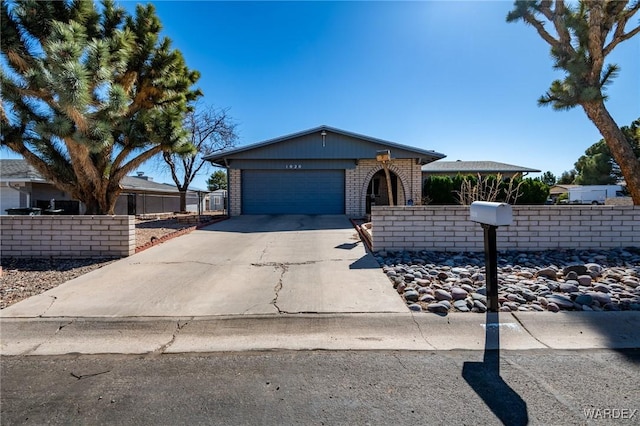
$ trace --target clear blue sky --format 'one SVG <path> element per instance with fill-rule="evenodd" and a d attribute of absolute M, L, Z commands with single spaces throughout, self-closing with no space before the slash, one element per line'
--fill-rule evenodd
<path fill-rule="evenodd" d="M 203 73 L 199 85 L 204 93 L 204 102 L 230 108 L 230 113 L 239 123 L 240 144 L 251 144 L 324 124 L 378 138 L 444 153 L 448 160 L 492 160 L 560 173 L 570 169 L 585 149 L 602 138 L 580 108 L 565 112 L 537 106 L 537 100 L 561 74 L 553 70 L 549 49 L 532 27 L 504 21 L 512 6 L 512 1 L 344 2 L 195 2 L 154 1 L 166 34 L 183 53 L 189 66 Z M 608 108 L 620 126 L 629 124 L 640 115 L 640 36 L 620 45 L 609 59 L 621 67 L 621 73 L 609 89 Z"/>
<path fill-rule="evenodd" d="M 580 108 L 565 112 L 537 106 L 537 100 L 562 73 L 553 70 L 549 49 L 532 27 L 519 23 L 506 24 L 505 16 L 512 8 L 512 1 L 340 2 L 262 2 L 154 1 L 164 32 L 184 55 L 188 66 L 202 74 L 198 85 L 204 93 L 203 103 L 230 108 L 230 115 L 239 123 L 239 145 L 246 145 L 325 124 L 345 130 L 447 154 L 446 160 L 493 160 L 552 172 L 558 176 L 571 167 L 585 149 L 602 138 Z M 621 66 L 621 73 L 609 88 L 608 109 L 621 127 L 640 117 L 640 36 L 621 44 L 608 60 Z M 149 167 L 141 167 L 159 181 L 170 182 L 170 178 Z M 206 176 L 202 176 L 193 186 L 205 187 Z M 136 2 L 121 2 L 128 10 L 133 10 Z M 637 16 L 630 24 L 637 25 Z"/>

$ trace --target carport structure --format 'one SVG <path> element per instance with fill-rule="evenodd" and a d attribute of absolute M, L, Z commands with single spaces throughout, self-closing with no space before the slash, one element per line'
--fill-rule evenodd
<path fill-rule="evenodd" d="M 420 204 L 422 188 L 421 169 L 422 165 L 441 159 L 444 155 L 433 151 L 420 149 L 353 133 L 323 125 L 315 128 L 235 149 L 221 152 L 205 158 L 213 164 L 227 169 L 229 182 L 229 211 L 231 216 L 246 214 L 345 214 L 352 217 L 361 217 L 369 212 L 371 204 L 388 205 L 387 186 L 382 164 L 376 160 L 376 151 L 390 150 L 392 159 L 389 165 L 394 205 L 406 205 L 411 199 L 414 205 Z"/>

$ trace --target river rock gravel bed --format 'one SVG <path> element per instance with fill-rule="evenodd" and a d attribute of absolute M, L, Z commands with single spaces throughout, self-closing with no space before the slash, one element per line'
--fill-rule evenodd
<path fill-rule="evenodd" d="M 640 311 L 640 248 L 634 248 L 604 250 L 560 250 L 533 252 L 499 252 L 498 267 L 499 310 L 503 312 L 520 311 L 610 311 L 631 310 Z M 487 307 L 484 253 L 471 253 L 391 251 L 378 251 L 373 254 L 394 287 L 412 311 L 445 314 L 452 312 L 486 312 Z"/>

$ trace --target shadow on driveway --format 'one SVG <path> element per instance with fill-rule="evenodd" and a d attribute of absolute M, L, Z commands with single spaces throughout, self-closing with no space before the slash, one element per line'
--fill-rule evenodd
<path fill-rule="evenodd" d="M 520 395 L 511 388 L 500 375 L 500 344 L 499 313 L 486 312 L 485 345 L 483 362 L 467 362 L 463 364 L 462 376 L 487 406 L 504 425 L 527 425 L 529 421 L 527 410 L 527 405 Z"/>
<path fill-rule="evenodd" d="M 291 232 L 341 229 L 353 229 L 353 226 L 345 215 L 243 215 L 231 217 L 230 219 L 200 229 L 224 232 L 253 233 L 278 232 Z"/>

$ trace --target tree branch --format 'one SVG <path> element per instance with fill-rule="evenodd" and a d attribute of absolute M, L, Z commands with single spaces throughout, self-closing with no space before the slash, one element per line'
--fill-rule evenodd
<path fill-rule="evenodd" d="M 604 17 L 603 4 L 598 1 L 589 3 L 589 16 L 588 34 L 589 52 L 592 60 L 592 64 L 590 72 L 590 81 L 592 82 L 600 80 L 600 76 L 604 63 L 603 47 L 604 41 L 601 30 L 605 19 Z"/>
<path fill-rule="evenodd" d="M 575 50 L 571 44 L 571 35 L 565 24 L 564 16 L 566 12 L 566 7 L 563 0 L 557 0 L 555 10 L 550 21 L 553 22 L 555 28 L 558 33 L 559 37 L 560 44 L 564 47 L 566 51 L 572 53 L 570 54 L 575 54 Z"/>
<path fill-rule="evenodd" d="M 620 26 L 619 22 L 617 27 L 616 32 L 613 39 L 604 49 L 603 54 L 605 57 L 620 43 L 631 38 L 640 32 L 640 25 L 625 34 L 625 33 L 618 34 L 619 28 L 625 28 Z"/>
<path fill-rule="evenodd" d="M 173 157 L 175 154 L 165 151 L 162 154 L 165 161 L 168 165 L 171 173 L 172 179 L 178 188 L 182 185 L 177 175 L 177 170 Z"/>
<path fill-rule="evenodd" d="M 119 182 L 129 173 L 136 169 L 142 164 L 148 160 L 162 151 L 162 146 L 156 144 L 155 146 L 142 153 L 125 164 L 110 175 L 110 180 L 113 180 Z"/>
<path fill-rule="evenodd" d="M 45 178 L 53 182 L 56 187 L 64 191 L 72 194 L 76 194 L 76 186 L 72 183 L 66 182 L 60 179 L 59 176 L 52 172 L 48 164 L 30 150 L 22 143 L 11 140 L 5 142 L 8 147 L 19 154 Z"/>
<path fill-rule="evenodd" d="M 550 34 L 545 30 L 543 22 L 536 19 L 530 12 L 526 12 L 522 17 L 525 21 L 534 27 L 542 38 L 550 45 L 554 48 L 558 49 L 562 48 L 561 47 L 560 41 L 556 39 Z"/>

